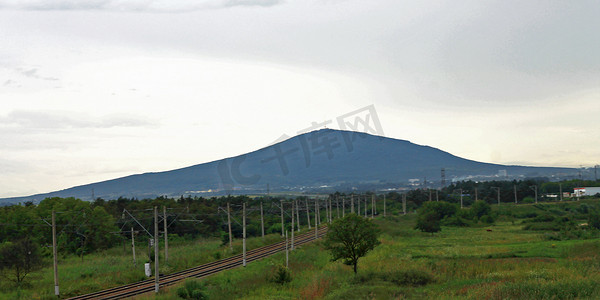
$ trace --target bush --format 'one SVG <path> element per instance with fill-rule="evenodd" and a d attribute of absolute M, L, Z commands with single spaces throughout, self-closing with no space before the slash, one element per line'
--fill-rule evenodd
<path fill-rule="evenodd" d="M 525 197 L 522 201 L 522 203 L 534 203 L 535 201 L 536 200 L 532 197 L 529 196 Z"/>
<path fill-rule="evenodd" d="M 187 299 L 200 300 L 209 299 L 204 293 L 204 286 L 199 280 L 195 279 L 190 279 L 185 282 L 183 286 L 177 289 L 177 294 L 180 298 Z"/>
<path fill-rule="evenodd" d="M 472 211 L 472 215 L 477 218 L 482 218 L 483 216 L 490 215 L 491 211 L 491 206 L 486 202 L 481 200 L 477 200 L 472 206 L 470 210 Z"/>
<path fill-rule="evenodd" d="M 493 217 L 492 217 L 489 215 L 485 215 L 480 218 L 480 221 L 484 223 L 489 224 L 493 223 L 494 221 Z"/>
<path fill-rule="evenodd" d="M 383 278 L 385 280 L 400 285 L 417 286 L 421 286 L 433 282 L 433 276 L 429 273 L 421 270 L 411 269 L 413 270 L 408 270 L 394 271 L 385 275 Z"/>
<path fill-rule="evenodd" d="M 286 267 L 282 265 L 278 265 L 276 268 L 272 278 L 271 279 L 272 282 L 282 285 L 286 283 L 291 282 L 292 279 L 290 270 Z"/>

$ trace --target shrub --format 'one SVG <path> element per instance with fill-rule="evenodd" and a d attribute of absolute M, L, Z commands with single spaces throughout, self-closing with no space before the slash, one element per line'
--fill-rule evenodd
<path fill-rule="evenodd" d="M 489 215 L 483 215 L 480 219 L 480 221 L 484 223 L 489 224 L 493 223 L 494 221 L 493 217 L 492 217 Z"/>
<path fill-rule="evenodd" d="M 277 266 L 273 275 L 271 279 L 272 282 L 282 285 L 286 283 L 291 282 L 292 279 L 290 270 L 286 267 L 282 265 L 277 265 Z"/>
<path fill-rule="evenodd" d="M 536 200 L 532 197 L 529 196 L 525 197 L 522 201 L 522 203 L 534 203 L 535 201 Z"/>
<path fill-rule="evenodd" d="M 408 270 L 394 271 L 387 274 L 382 278 L 385 280 L 400 285 L 417 286 L 421 286 L 433 282 L 433 276 L 429 273 L 421 270 L 413 269 Z"/>
<path fill-rule="evenodd" d="M 177 294 L 180 298 L 187 299 L 200 300 L 209 299 L 204 293 L 204 286 L 199 280 L 195 279 L 190 279 L 185 282 L 183 286 L 177 289 Z"/>

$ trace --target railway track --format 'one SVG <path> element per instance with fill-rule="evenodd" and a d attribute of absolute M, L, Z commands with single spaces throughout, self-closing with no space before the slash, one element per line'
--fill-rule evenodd
<path fill-rule="evenodd" d="M 159 277 L 159 287 L 164 287 L 176 284 L 188 278 L 199 278 L 206 277 L 224 270 L 235 268 L 243 265 L 243 257 L 241 253 L 227 258 L 163 276 Z M 117 287 L 88 294 L 74 297 L 67 299 L 70 300 L 97 299 L 120 299 L 154 291 L 155 279 L 146 280 Z M 246 258 L 247 263 L 272 255 L 285 249 L 285 241 L 247 251 Z M 308 243 L 316 239 L 314 231 L 310 231 L 294 238 L 294 245 L 297 246 Z M 327 227 L 323 226 L 318 231 L 321 238 L 327 231 Z"/>

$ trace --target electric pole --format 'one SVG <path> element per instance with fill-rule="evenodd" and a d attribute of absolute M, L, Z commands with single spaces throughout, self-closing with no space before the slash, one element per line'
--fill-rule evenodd
<path fill-rule="evenodd" d="M 164 234 L 165 252 L 165 263 L 168 263 L 168 238 L 167 225 L 167 221 L 166 206 L 163 206 L 163 212 L 164 230 Z"/>
<path fill-rule="evenodd" d="M 384 194 L 383 197 L 383 216 L 385 219 L 386 215 L 386 194 Z"/>
<path fill-rule="evenodd" d="M 264 226 L 264 219 L 263 208 L 263 204 L 261 200 L 260 205 L 260 209 L 261 223 L 262 239 L 264 240 L 265 233 Z"/>
<path fill-rule="evenodd" d="M 291 249 L 294 250 L 294 228 L 295 224 L 294 207 L 294 202 L 292 202 L 292 212 L 291 229 Z M 287 235 L 287 230 L 286 233 Z"/>
<path fill-rule="evenodd" d="M 562 187 L 562 183 L 559 183 L 559 187 L 560 201 L 563 201 L 563 196 Z"/>
<path fill-rule="evenodd" d="M 231 218 L 230 204 L 228 201 L 227 205 L 228 223 L 229 241 L 229 246 L 231 251 L 233 250 L 232 245 L 232 235 Z"/>
<path fill-rule="evenodd" d="M 537 185 L 534 185 L 529 187 L 535 191 L 535 203 L 538 203 L 538 198 Z"/>
<path fill-rule="evenodd" d="M 351 213 L 354 213 L 354 199 L 353 195 L 354 197 L 353 193 L 351 196 Z"/>
<path fill-rule="evenodd" d="M 372 195 L 372 202 L 371 215 L 371 219 L 375 218 L 374 217 L 375 211 L 375 195 Z"/>
<path fill-rule="evenodd" d="M 58 267 L 57 254 L 57 248 L 56 227 L 55 212 L 56 211 L 52 210 L 52 232 L 53 254 L 53 261 L 54 277 L 55 295 L 58 296 L 60 295 L 59 290 Z"/>
<path fill-rule="evenodd" d="M 342 218 L 346 217 L 345 216 L 345 197 L 343 197 L 342 200 Z"/>
<path fill-rule="evenodd" d="M 299 209 L 298 202 L 296 199 L 294 202 L 296 209 L 296 213 L 297 229 L 299 233 L 300 231 L 300 224 Z"/>
<path fill-rule="evenodd" d="M 281 200 L 280 203 L 281 220 L 281 234 L 283 238 L 284 236 L 284 224 L 283 207 L 283 200 Z"/>
<path fill-rule="evenodd" d="M 335 217 L 339 219 L 340 217 L 339 202 L 339 197 L 336 197 L 336 207 L 337 217 Z"/>
<path fill-rule="evenodd" d="M 246 204 L 247 203 L 243 202 L 243 267 L 246 267 Z"/>
<path fill-rule="evenodd" d="M 318 207 L 317 199 L 315 199 L 315 227 L 314 225 L 315 229 L 315 239 L 319 238 L 318 237 L 318 221 L 316 215 L 317 215 Z"/>
<path fill-rule="evenodd" d="M 288 242 L 288 234 L 286 229 L 285 234 L 285 246 L 286 262 L 286 268 L 290 267 L 289 266 L 289 259 Z M 292 231 L 293 233 L 293 230 Z"/>
<path fill-rule="evenodd" d="M 154 206 L 154 242 L 155 250 L 154 248 L 155 254 L 154 252 L 155 260 L 155 293 L 159 293 L 159 252 L 158 231 L 158 210 L 157 206 Z"/>
<path fill-rule="evenodd" d="M 306 224 L 308 224 L 308 228 L 311 229 L 311 222 L 310 218 L 309 209 L 308 199 L 306 199 L 306 210 L 308 223 Z"/>
<path fill-rule="evenodd" d="M 499 206 L 500 204 L 500 187 L 492 187 L 492 188 L 497 190 L 497 200 Z"/>
<path fill-rule="evenodd" d="M 136 259 L 135 244 L 134 233 L 134 229 L 132 226 L 131 231 L 131 239 L 132 245 L 133 259 L 133 263 L 135 267 L 136 265 Z"/>

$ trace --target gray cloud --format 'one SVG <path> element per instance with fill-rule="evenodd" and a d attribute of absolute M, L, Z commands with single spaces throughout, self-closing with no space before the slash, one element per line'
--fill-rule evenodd
<path fill-rule="evenodd" d="M 175 0 L 60 0 L 56 1 L 38 0 L 0 0 L 0 9 L 35 10 L 97 10 L 120 11 L 137 11 L 160 12 L 182 12 L 243 6 L 250 6 L 267 7 L 281 4 L 285 0 L 203 0 L 197 1 Z"/>
<path fill-rule="evenodd" d="M 128 115 L 109 115 L 98 118 L 83 115 L 72 112 L 52 111 L 36 111 L 18 110 L 10 113 L 5 116 L 0 116 L 0 127 L 10 128 L 14 129 L 17 128 L 21 130 L 26 129 L 66 129 L 89 128 L 99 128 L 132 127 L 157 127 L 158 121 L 150 120 L 138 116 Z"/>
<path fill-rule="evenodd" d="M 37 79 L 52 81 L 57 81 L 58 79 L 59 78 L 41 76 L 41 75 L 38 74 L 38 69 L 36 68 L 30 68 L 26 69 L 18 68 L 17 71 L 21 74 L 27 77 Z"/>

